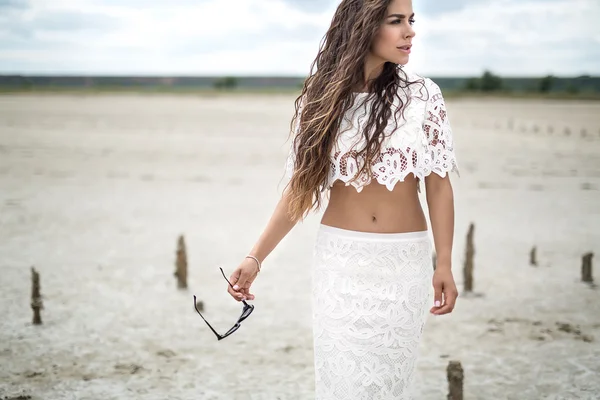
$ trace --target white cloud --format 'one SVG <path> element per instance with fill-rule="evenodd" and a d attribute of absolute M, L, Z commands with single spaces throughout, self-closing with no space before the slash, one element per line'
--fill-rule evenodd
<path fill-rule="evenodd" d="M 545 73 L 565 74 L 600 73 L 600 48 L 596 45 L 599 35 L 596 23 L 600 18 L 600 4 L 592 0 L 571 0 L 553 1 L 544 6 L 538 1 L 506 1 L 479 2 L 457 12 L 444 14 L 425 20 L 419 40 L 424 50 L 418 66 L 434 74 L 468 75 L 486 68 L 509 75 L 537 75 Z"/>
<path fill-rule="evenodd" d="M 337 2 L 280 0 L 185 0 L 155 1 L 125 0 L 31 0 L 26 8 L 23 1 L 13 0 L 0 15 L 0 73 L 42 73 L 204 75 L 238 74 L 251 75 L 305 75 L 317 53 L 319 42 L 329 25 Z M 501 74 L 520 75 L 600 73 L 600 33 L 595 26 L 600 17 L 600 4 L 595 0 L 479 0 L 460 3 L 461 7 L 433 12 L 417 8 L 417 36 L 410 66 L 426 75 L 475 75 L 487 68 Z"/>

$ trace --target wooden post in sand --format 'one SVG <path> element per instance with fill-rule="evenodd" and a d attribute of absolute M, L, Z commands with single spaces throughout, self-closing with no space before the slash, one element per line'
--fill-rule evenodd
<path fill-rule="evenodd" d="M 464 372 L 460 362 L 458 361 L 450 361 L 447 367 L 447 375 L 449 391 L 447 398 L 447 400 L 463 400 L 463 388 Z"/>
<path fill-rule="evenodd" d="M 187 288 L 187 258 L 185 242 L 183 235 L 180 235 L 178 239 L 177 249 L 176 254 L 176 269 L 174 274 L 177 278 L 178 288 L 183 289 Z"/>
<path fill-rule="evenodd" d="M 538 265 L 537 260 L 537 254 L 536 256 L 537 250 L 535 246 L 531 249 L 530 254 L 530 265 L 532 266 L 536 266 Z"/>
<path fill-rule="evenodd" d="M 465 257 L 463 272 L 464 280 L 464 292 L 473 292 L 473 283 L 474 255 L 475 251 L 473 242 L 474 230 L 474 225 L 475 224 L 471 223 L 468 230 Z"/>
<path fill-rule="evenodd" d="M 593 253 L 590 252 L 583 255 L 582 260 L 581 280 L 584 282 L 589 283 L 593 283 L 592 268 L 592 263 Z"/>
<path fill-rule="evenodd" d="M 31 307 L 33 310 L 33 325 L 41 325 L 42 321 L 40 311 L 43 307 L 42 299 L 40 291 L 40 279 L 39 274 L 32 266 L 31 269 L 32 286 L 31 295 Z"/>

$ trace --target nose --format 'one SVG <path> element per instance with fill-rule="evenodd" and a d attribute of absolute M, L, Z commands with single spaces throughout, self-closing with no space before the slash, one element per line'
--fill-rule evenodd
<path fill-rule="evenodd" d="M 412 26 L 409 26 L 409 27 L 405 35 L 405 39 L 413 38 L 416 34 Z"/>

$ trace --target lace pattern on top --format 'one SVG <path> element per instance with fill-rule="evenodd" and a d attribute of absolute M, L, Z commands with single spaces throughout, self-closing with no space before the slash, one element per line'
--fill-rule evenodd
<path fill-rule="evenodd" d="M 352 107 L 344 117 L 340 127 L 338 139 L 330 156 L 329 172 L 327 186 L 331 187 L 338 180 L 355 187 L 359 191 L 374 180 L 392 190 L 397 182 L 403 181 L 411 172 L 420 182 L 433 171 L 444 178 L 448 172 L 459 172 L 454 149 L 453 136 L 443 96 L 438 85 L 429 79 L 414 75 L 408 77 L 412 80 L 423 79 L 429 95 L 427 99 L 421 99 L 419 94 L 415 93 L 404 110 L 404 119 L 398 127 L 393 118 L 385 129 L 379 157 L 375 158 L 366 172 L 358 174 L 365 161 L 364 156 L 358 156 L 358 149 L 362 149 L 366 143 L 361 131 L 369 111 L 369 101 L 364 106 Z M 294 170 L 295 150 L 291 145 L 286 165 L 286 175 L 289 180 Z"/>
<path fill-rule="evenodd" d="M 425 116 L 423 124 L 423 130 L 427 139 L 427 152 L 429 153 L 425 160 L 429 162 L 428 167 L 434 172 L 443 177 L 449 172 L 454 172 L 459 173 L 454 148 L 452 129 L 449 120 L 443 96 L 439 87 L 431 81 L 433 86 L 431 96 L 427 104 Z"/>
<path fill-rule="evenodd" d="M 422 236 L 405 240 L 371 241 L 345 237 L 320 230 L 318 235 L 314 253 L 313 269 L 313 326 L 316 400 L 354 399 L 359 400 L 411 399 L 411 386 L 419 344 L 426 318 L 430 295 L 433 270 L 431 266 L 431 243 L 425 231 Z"/>

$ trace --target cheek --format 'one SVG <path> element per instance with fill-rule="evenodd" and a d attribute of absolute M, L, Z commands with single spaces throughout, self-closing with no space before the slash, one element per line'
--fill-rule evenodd
<path fill-rule="evenodd" d="M 387 26 L 382 28 L 378 35 L 376 39 L 374 48 L 377 52 L 382 53 L 389 52 L 390 50 L 395 48 L 397 40 L 398 34 L 397 30 Z"/>

